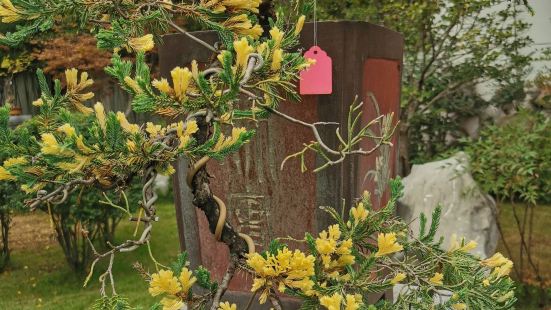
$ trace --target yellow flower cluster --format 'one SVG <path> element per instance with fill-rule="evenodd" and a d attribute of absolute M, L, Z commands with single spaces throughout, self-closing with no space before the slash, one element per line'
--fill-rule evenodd
<path fill-rule="evenodd" d="M 213 148 L 213 151 L 218 152 L 228 148 L 229 147 L 233 146 L 239 139 L 241 135 L 242 134 L 246 132 L 246 128 L 240 127 L 234 127 L 233 129 L 232 127 L 232 132 L 231 136 L 227 137 L 223 135 L 225 134 L 220 134 L 220 136 L 216 144 Z"/>
<path fill-rule="evenodd" d="M 341 232 L 338 225 L 336 224 L 329 227 L 327 231 L 325 230 L 321 232 L 315 242 L 316 246 L 316 249 L 320 255 L 324 269 L 328 274 L 329 277 L 336 278 L 340 277 L 339 272 L 344 266 L 352 265 L 355 261 L 355 257 L 351 254 L 353 245 L 352 239 L 340 240 Z"/>
<path fill-rule="evenodd" d="M 248 266 L 254 270 L 256 277 L 253 283 L 252 292 L 263 290 L 259 300 L 261 304 L 265 303 L 269 294 L 269 290 L 276 284 L 280 292 L 284 292 L 286 287 L 299 289 L 307 295 L 313 294 L 313 289 L 314 283 L 310 278 L 314 273 L 314 266 L 315 258 L 311 255 L 306 256 L 303 252 L 296 250 L 292 252 L 286 248 L 278 251 L 276 255 L 268 254 L 266 258 L 257 253 L 250 254 L 247 261 Z"/>
<path fill-rule="evenodd" d="M 234 44 L 234 49 L 236 53 L 236 64 L 238 68 L 245 68 L 247 65 L 248 57 L 254 50 L 254 48 L 250 46 L 248 40 L 244 37 L 239 40 L 240 41 L 235 41 Z"/>
<path fill-rule="evenodd" d="M 175 98 L 177 101 L 183 102 L 187 97 L 186 93 L 190 87 L 193 77 L 193 72 L 187 68 L 175 67 L 171 72 L 172 79 L 174 84 L 174 88 L 171 87 L 167 79 L 163 78 L 160 80 L 155 79 L 151 84 L 162 93 Z M 196 64 L 194 61 L 194 67 Z"/>
<path fill-rule="evenodd" d="M 478 244 L 474 241 L 472 240 L 465 244 L 465 239 L 463 238 L 459 241 L 456 234 L 453 234 L 450 241 L 450 246 L 448 252 L 458 251 L 467 252 L 468 252 L 476 248 Z"/>
<path fill-rule="evenodd" d="M 453 304 L 452 307 L 453 310 L 465 310 L 467 309 L 467 305 L 463 303 L 455 303 L 457 304 Z"/>
<path fill-rule="evenodd" d="M 1 0 L 0 3 L 0 16 L 2 23 L 13 23 L 23 19 L 22 14 L 21 16 L 21 11 L 12 4 L 10 0 Z"/>
<path fill-rule="evenodd" d="M 71 137 L 76 136 L 76 132 L 74 127 L 73 127 L 69 124 L 65 124 L 61 126 L 56 130 L 59 132 L 60 132 L 64 133 L 67 137 Z"/>
<path fill-rule="evenodd" d="M 9 168 L 14 166 L 23 165 L 27 163 L 28 161 L 22 156 L 19 157 L 6 159 L 3 164 L 4 168 Z"/>
<path fill-rule="evenodd" d="M 97 102 L 94 106 L 94 109 L 97 121 L 99 125 L 103 132 L 104 134 L 106 131 L 106 116 L 104 107 L 102 103 L 101 102 Z"/>
<path fill-rule="evenodd" d="M 69 157 L 74 155 L 74 153 L 60 145 L 54 135 L 50 133 L 46 133 L 41 135 L 42 144 L 41 151 L 42 153 L 46 155 L 52 155 Z"/>
<path fill-rule="evenodd" d="M 253 26 L 247 14 L 241 14 L 232 17 L 225 21 L 223 24 L 224 27 L 230 29 L 232 32 L 243 35 L 250 36 L 255 39 L 259 39 L 263 32 L 263 28 L 258 24 Z"/>
<path fill-rule="evenodd" d="M 231 304 L 228 302 L 220 302 L 218 310 L 237 310 L 237 305 L 235 304 Z"/>
<path fill-rule="evenodd" d="M 148 34 L 141 37 L 129 39 L 128 44 L 132 50 L 139 52 L 147 52 L 153 49 L 155 45 L 154 43 L 153 36 L 152 34 Z"/>
<path fill-rule="evenodd" d="M 497 279 L 509 275 L 513 267 L 513 262 L 498 252 L 491 257 L 485 260 L 481 261 L 481 264 L 494 269 L 491 274 L 491 276 Z"/>
<path fill-rule="evenodd" d="M 178 136 L 180 140 L 179 149 L 183 149 L 188 146 L 189 142 L 191 139 L 192 135 L 198 131 L 198 126 L 196 121 L 189 121 L 184 124 L 183 122 L 179 122 L 177 125 L 177 136 Z"/>
<path fill-rule="evenodd" d="M 397 238 L 396 237 L 396 233 L 380 233 L 378 236 L 378 250 L 374 256 L 379 257 L 397 252 L 403 250 L 403 246 L 396 242 Z"/>
<path fill-rule="evenodd" d="M 342 305 L 343 297 L 340 293 L 335 293 L 330 296 L 322 296 L 319 300 L 321 305 L 325 307 L 329 310 L 340 310 Z M 345 310 L 356 310 L 360 308 L 363 304 L 362 296 L 358 294 L 352 295 L 346 293 L 344 307 L 345 305 Z"/>
<path fill-rule="evenodd" d="M 208 8 L 212 10 L 217 13 L 229 11 L 249 11 L 255 13 L 259 13 L 259 6 L 262 0 L 201 0 L 201 6 Z"/>
<path fill-rule="evenodd" d="M 301 33 L 304 26 L 305 21 L 306 17 L 303 15 L 301 15 L 297 21 L 297 22 L 294 33 L 295 35 L 299 35 Z"/>
<path fill-rule="evenodd" d="M 9 55 L 5 55 L 2 59 L 0 65 L 0 69 L 2 69 L 2 72 L 0 72 L 0 76 L 4 76 L 10 74 L 22 72 L 26 70 L 32 62 L 34 58 L 26 53 L 23 53 L 14 58 L 10 57 Z"/>
<path fill-rule="evenodd" d="M 82 72 L 80 78 L 80 83 L 78 77 L 78 70 L 73 68 L 74 69 L 67 69 L 65 72 L 67 87 L 67 95 L 69 100 L 78 111 L 85 114 L 90 114 L 93 110 L 90 108 L 83 105 L 84 102 L 93 98 L 95 94 L 92 92 L 84 92 L 85 89 L 91 86 L 95 82 L 91 79 L 88 79 L 88 72 Z"/>
<path fill-rule="evenodd" d="M 135 134 L 139 132 L 140 131 L 140 127 L 138 125 L 129 123 L 127 119 L 126 118 L 125 114 L 121 112 L 117 112 L 116 116 L 119 123 L 125 132 L 132 134 Z"/>
<path fill-rule="evenodd" d="M 125 84 L 130 88 L 137 94 L 139 94 L 143 93 L 143 91 L 139 84 L 132 78 L 128 76 L 125 76 L 124 79 Z"/>
<path fill-rule="evenodd" d="M 277 27 L 273 27 L 269 32 L 273 41 L 275 42 L 274 46 L 276 49 L 280 47 L 284 37 L 284 32 L 282 31 Z"/>
<path fill-rule="evenodd" d="M 434 285 L 440 286 L 443 285 L 443 277 L 444 277 L 442 273 L 440 273 L 436 272 L 433 277 L 429 279 L 429 282 L 433 284 Z"/>
<path fill-rule="evenodd" d="M 16 177 L 11 174 L 8 170 L 1 166 L 0 167 L 0 181 L 13 181 L 17 179 Z"/>
<path fill-rule="evenodd" d="M 190 289 L 197 280 L 189 269 L 184 267 L 181 271 L 180 275 L 177 278 L 171 270 L 162 270 L 152 275 L 149 288 L 149 292 L 152 296 L 156 296 L 164 294 L 168 295 L 161 300 L 161 304 L 163 305 L 163 310 L 176 310 L 181 309 L 184 305 Z"/>
<path fill-rule="evenodd" d="M 364 202 L 359 202 L 356 207 L 352 207 L 350 211 L 350 216 L 354 221 L 354 225 L 356 225 L 361 222 L 366 220 L 369 214 L 369 212 L 365 207 L 363 203 Z M 348 228 L 352 226 L 352 222 L 350 220 L 347 224 Z"/>
<path fill-rule="evenodd" d="M 397 273 L 394 278 L 390 281 L 391 283 L 391 284 L 395 285 L 403 281 L 406 277 L 407 276 L 403 273 Z"/>

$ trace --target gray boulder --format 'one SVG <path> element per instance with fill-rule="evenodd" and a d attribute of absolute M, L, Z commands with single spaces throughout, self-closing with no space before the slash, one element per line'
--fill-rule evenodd
<path fill-rule="evenodd" d="M 169 193 L 172 180 L 172 178 L 167 176 L 159 175 L 157 175 L 154 185 L 154 188 L 158 195 L 163 196 L 165 196 Z"/>
<path fill-rule="evenodd" d="M 467 241 L 474 240 L 478 243 L 477 248 L 471 252 L 485 258 L 493 255 L 497 246 L 499 235 L 495 218 L 496 212 L 496 205 L 492 197 L 482 192 L 468 170 L 469 162 L 468 157 L 465 153 L 461 152 L 449 159 L 413 166 L 411 174 L 403 180 L 405 188 L 403 197 L 400 201 L 397 212 L 406 222 L 412 222 L 411 227 L 415 236 L 419 233 L 419 217 L 422 212 L 429 217 L 433 210 L 439 203 L 442 207 L 442 216 L 437 237 L 444 236 L 444 247 L 448 246 L 452 235 L 456 234 L 458 238 L 465 237 Z"/>

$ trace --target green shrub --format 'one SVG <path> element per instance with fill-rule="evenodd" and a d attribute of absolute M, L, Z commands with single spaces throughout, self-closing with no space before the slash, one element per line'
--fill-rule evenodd
<path fill-rule="evenodd" d="M 534 204 L 538 202 L 549 202 L 551 191 L 551 124 L 548 118 L 539 113 L 527 111 L 522 111 L 509 119 L 501 126 L 490 126 L 483 130 L 479 139 L 467 144 L 466 151 L 471 157 L 472 161 L 471 166 L 473 176 L 484 190 L 494 195 L 499 199 L 507 199 L 520 200 Z"/>

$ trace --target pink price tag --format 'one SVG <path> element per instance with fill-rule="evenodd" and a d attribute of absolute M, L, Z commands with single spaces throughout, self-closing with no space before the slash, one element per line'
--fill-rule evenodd
<path fill-rule="evenodd" d="M 332 94 L 332 59 L 327 54 L 327 53 L 318 46 L 313 46 L 305 53 L 304 58 L 315 59 L 316 63 L 306 70 L 300 72 L 300 94 L 303 95 Z"/>

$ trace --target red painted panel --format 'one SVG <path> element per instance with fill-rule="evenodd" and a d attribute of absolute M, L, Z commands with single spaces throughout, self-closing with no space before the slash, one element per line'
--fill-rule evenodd
<path fill-rule="evenodd" d="M 363 108 L 363 123 L 365 124 L 377 117 L 377 113 L 373 103 L 368 94 L 372 92 L 379 106 L 379 110 L 382 115 L 394 112 L 394 123 L 398 121 L 399 116 L 397 112 L 400 110 L 400 81 L 401 77 L 400 68 L 400 62 L 394 60 L 378 59 L 367 59 L 364 64 L 363 89 L 364 89 L 363 100 L 365 104 Z M 368 172 L 376 168 L 376 159 L 379 154 L 377 152 L 359 160 L 359 176 L 360 180 L 357 184 L 358 193 L 362 193 L 365 190 L 375 193 L 375 182 L 369 181 Z M 396 132 L 392 140 L 393 146 L 390 150 L 390 157 L 388 162 L 389 168 L 389 177 L 392 178 L 396 176 L 397 167 L 398 143 L 398 136 Z M 384 194 L 381 202 L 376 201 L 374 195 L 372 195 L 374 206 L 382 206 L 390 199 L 388 188 Z M 367 141 L 362 144 L 364 150 L 370 149 L 376 144 Z M 380 133 L 375 130 L 375 134 Z"/>

